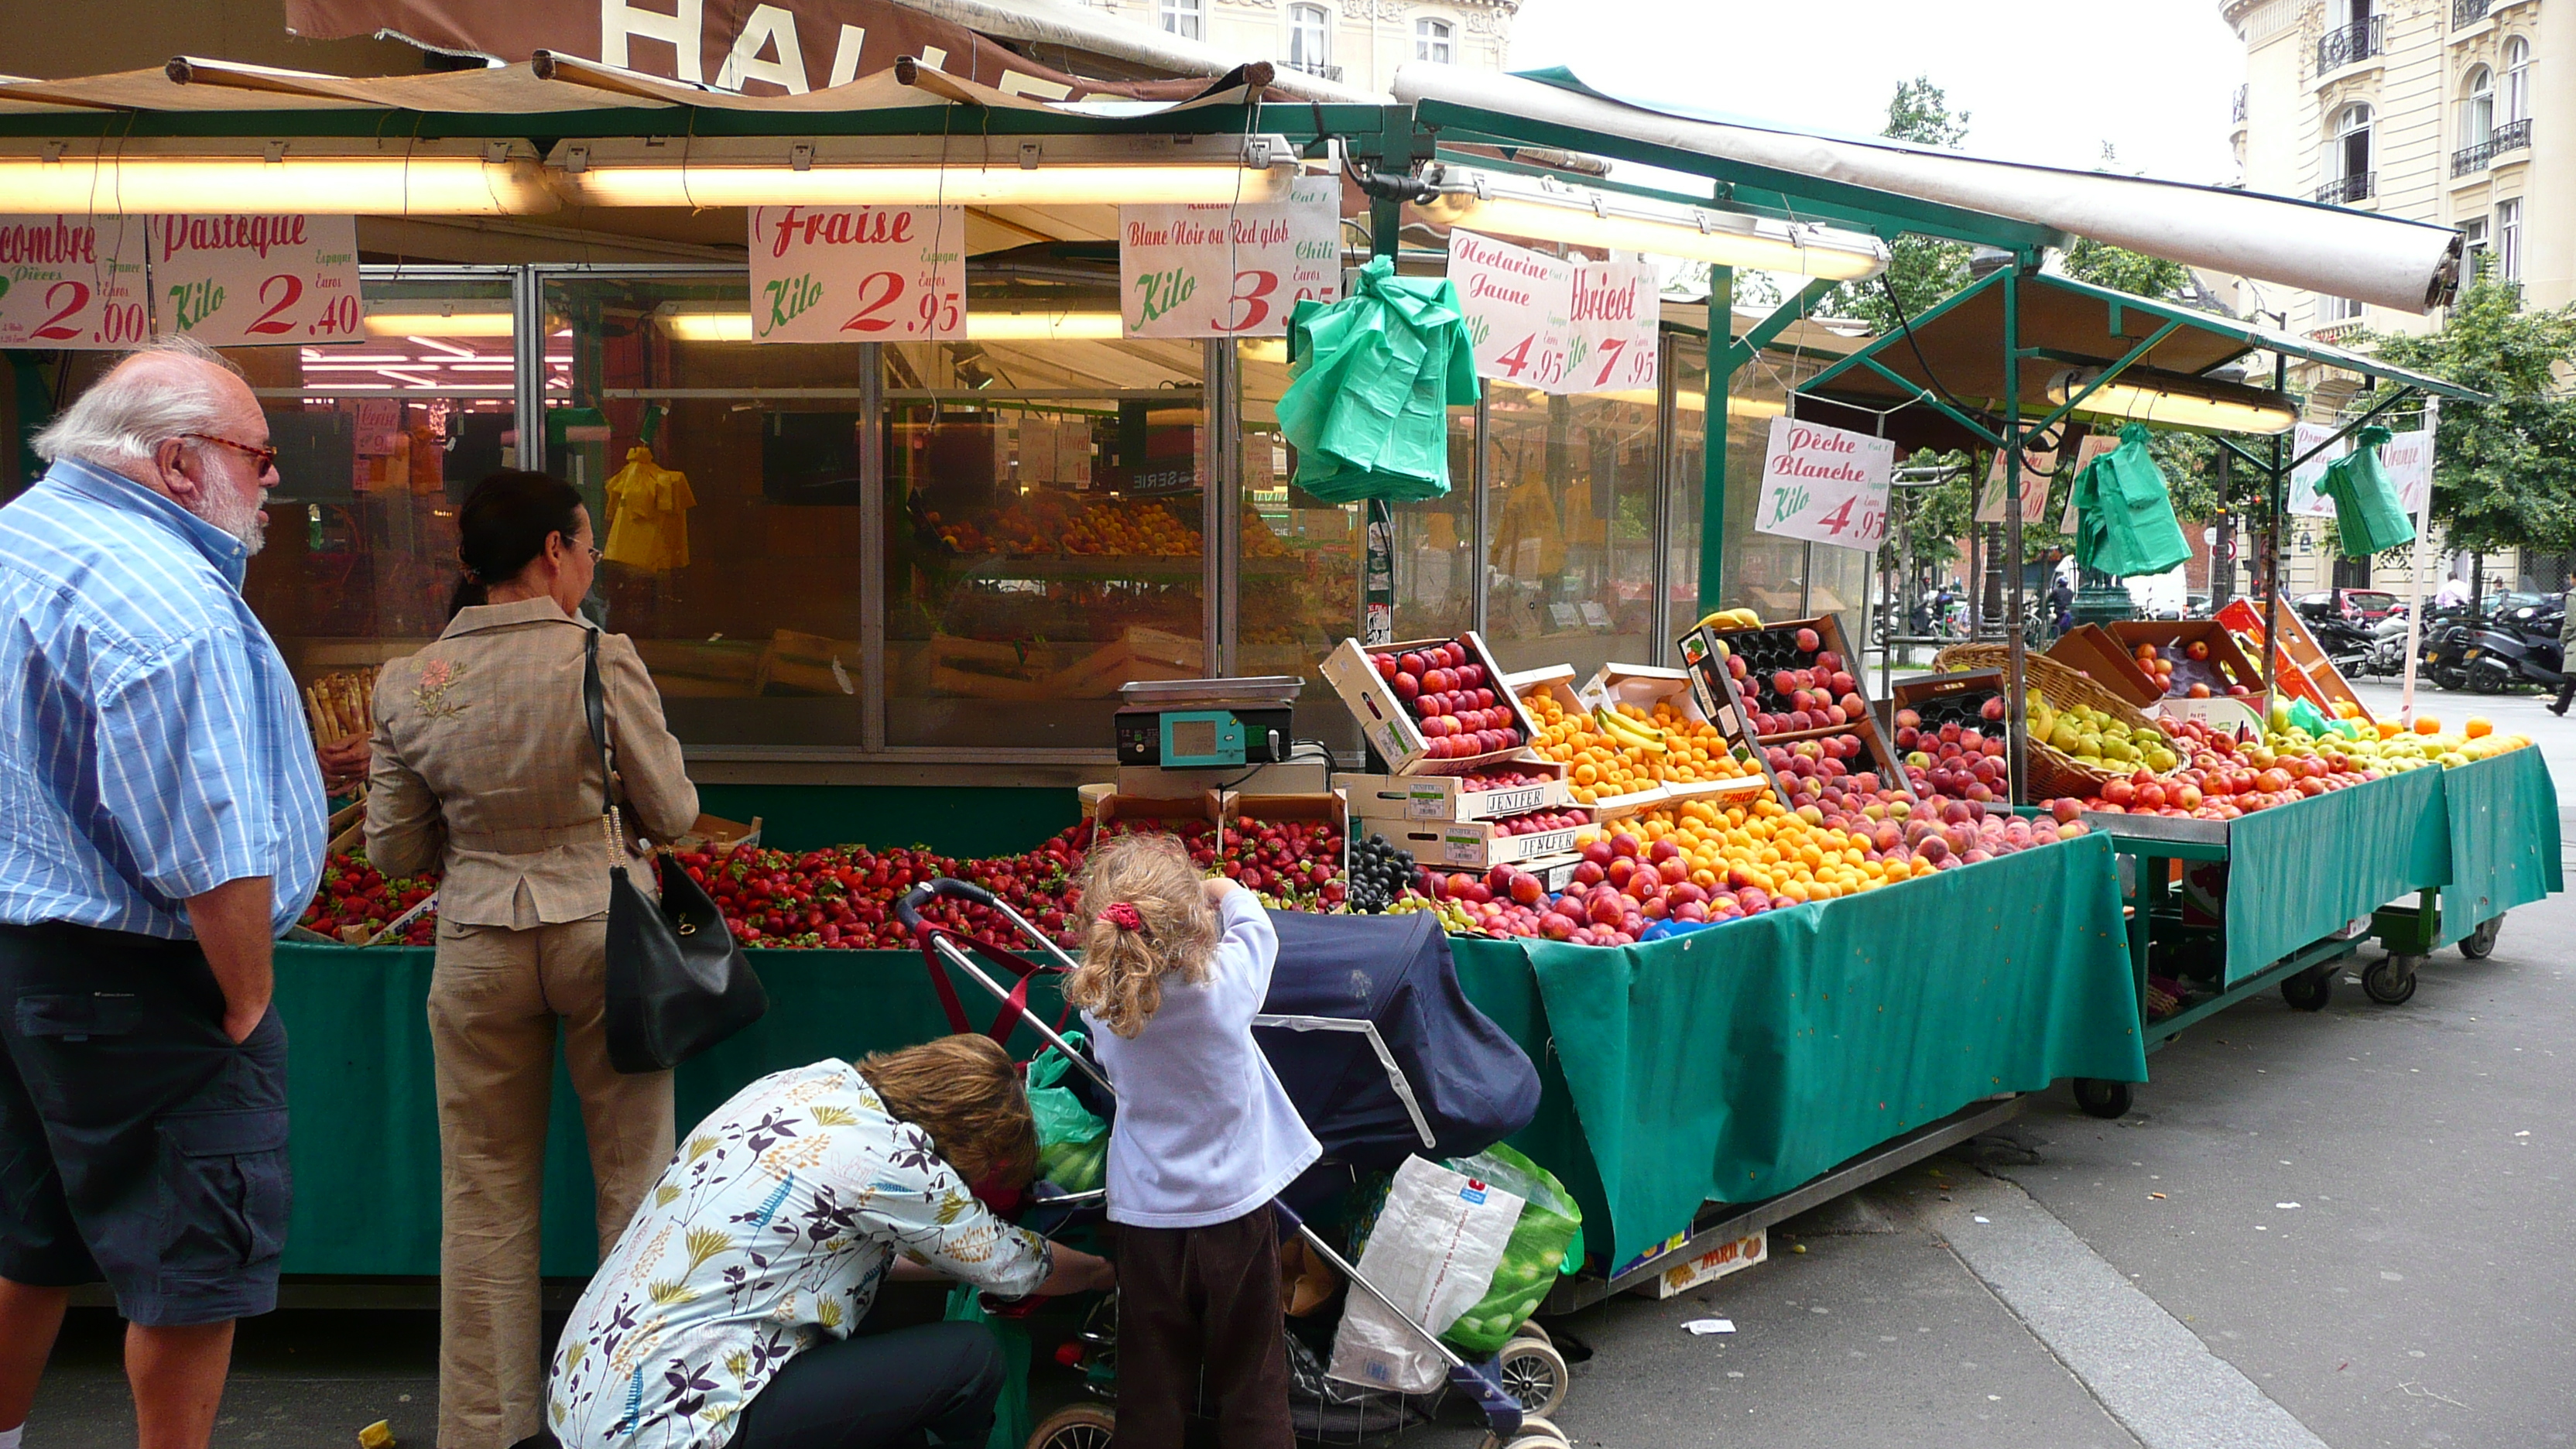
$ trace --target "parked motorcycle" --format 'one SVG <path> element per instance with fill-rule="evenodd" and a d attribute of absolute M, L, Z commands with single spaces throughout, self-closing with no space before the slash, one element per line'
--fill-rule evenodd
<path fill-rule="evenodd" d="M 2510 609 L 2470 637 L 2461 655 L 2469 689 L 2494 694 L 2521 683 L 2532 683 L 2554 691 L 2564 680 L 2564 660 L 2559 634 L 2564 615 L 2563 601 L 2555 600 Z"/>
<path fill-rule="evenodd" d="M 2377 641 L 2371 628 L 2344 617 L 2331 615 L 2323 618 L 2312 618 L 2307 621 L 2308 630 L 2320 649 L 2338 672 L 2348 679 L 2361 676 L 2373 655 Z"/>
<path fill-rule="evenodd" d="M 2401 607 L 2392 611 L 2372 628 L 2373 644 L 2361 672 L 2366 675 L 2393 677 L 2402 676 L 2405 667 L 2408 615 Z"/>

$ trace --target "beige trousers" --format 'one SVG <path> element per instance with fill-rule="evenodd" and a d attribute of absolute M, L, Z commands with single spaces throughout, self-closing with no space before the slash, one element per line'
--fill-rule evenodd
<path fill-rule="evenodd" d="M 674 1151 L 671 1074 L 621 1075 L 610 1066 L 604 1029 L 605 918 L 528 929 L 440 924 L 428 1006 L 440 1127 L 443 1188 L 439 1449 L 504 1449 L 539 1430 L 546 1372 L 540 1357 L 540 1204 L 558 1018 L 570 1075 L 580 1097 L 596 1192 L 599 1253 L 604 1259 Z"/>

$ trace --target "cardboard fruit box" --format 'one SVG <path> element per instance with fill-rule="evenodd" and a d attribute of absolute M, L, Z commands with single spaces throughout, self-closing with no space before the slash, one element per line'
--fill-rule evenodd
<path fill-rule="evenodd" d="M 1658 704 L 1667 705 L 1686 720 L 1706 724 L 1712 717 L 1700 704 L 1691 671 L 1611 662 L 1604 665 L 1576 694 L 1588 707 L 1627 704 L 1651 713 Z M 1661 791 L 1665 800 L 1758 794 L 1770 784 L 1755 755 L 1743 745 L 1744 734 L 1732 705 L 1721 706 L 1718 728 L 1731 745 L 1730 753 L 1747 773 L 1719 780 L 1679 779 L 1663 772 Z"/>
<path fill-rule="evenodd" d="M 2138 665 L 2131 651 L 2101 625 L 2087 624 L 2072 628 L 2045 650 L 2047 657 L 2075 669 L 2128 703 L 2143 708 L 2164 696 L 2163 685 Z"/>
<path fill-rule="evenodd" d="M 1858 695 L 1866 709 L 1866 679 L 1835 615 L 1734 629 L 1703 625 L 1684 637 L 1680 645 L 1685 664 L 1695 677 L 1694 689 L 1706 717 L 1720 720 L 1729 705 L 1742 712 L 1763 739 L 1793 731 L 1777 728 L 1761 729 L 1752 714 L 1794 714 L 1794 701 L 1776 688 L 1772 676 L 1780 672 L 1814 668 L 1819 654 L 1834 654 L 1838 671 L 1852 675 L 1851 688 L 1836 695 Z M 1744 661 L 1744 677 L 1737 679 L 1726 661 L 1730 656 Z M 1812 633 L 1815 647 L 1801 648 L 1800 639 Z M 1821 720 L 1809 728 L 1824 728 Z"/>
<path fill-rule="evenodd" d="M 2284 605 L 2278 612 L 2279 638 L 2275 654 L 2275 680 L 2281 691 L 2295 698 L 2305 698 L 2333 717 L 2348 713 L 2365 721 L 2374 719 L 2293 608 Z M 2249 657 L 2260 660 L 2264 633 L 2264 610 L 2241 598 L 2224 607 L 2215 616 Z"/>
<path fill-rule="evenodd" d="M 1329 863 L 1335 874 L 1348 879 L 1350 822 L 1348 803 L 1339 790 L 1306 794 L 1256 794 L 1229 790 L 1218 797 L 1220 851 L 1237 843 L 1244 819 L 1258 823 L 1323 821 L 1333 827 L 1338 843 L 1337 857 Z"/>
<path fill-rule="evenodd" d="M 1491 652 L 1476 631 L 1467 631 L 1455 638 L 1406 641 L 1365 650 L 1356 639 L 1345 639 L 1324 658 L 1320 672 L 1354 714 L 1367 741 L 1392 773 L 1458 775 L 1515 756 L 1535 737 L 1535 730 Z M 1518 737 L 1494 749 L 1466 755 L 1437 756 L 1418 709 L 1404 700 L 1374 662 L 1374 655 L 1414 653 L 1450 644 L 1461 645 L 1480 672 L 1479 683 L 1467 687 L 1493 690 L 1496 708 L 1506 712 L 1507 728 Z"/>
<path fill-rule="evenodd" d="M 1559 811 L 1578 817 L 1573 823 L 1526 833 L 1510 833 L 1501 822 L 1485 820 L 1441 822 L 1398 819 L 1362 818 L 1356 830 L 1384 836 L 1389 842 L 1413 855 L 1418 866 L 1434 870 L 1483 870 L 1495 865 L 1535 860 L 1575 850 L 1577 837 L 1591 822 L 1592 812 L 1580 806 L 1557 807 Z"/>
<path fill-rule="evenodd" d="M 1471 777 L 1443 775 L 1363 775 L 1342 777 L 1354 814 L 1367 817 L 1419 821 L 1456 821 L 1486 819 L 1571 804 L 1564 763 L 1523 755 L 1490 766 L 1487 774 L 1514 773 L 1536 781 L 1490 789 L 1471 788 Z"/>
<path fill-rule="evenodd" d="M 2262 670 L 2238 648 L 2225 625 L 2213 619 L 2184 620 L 2118 621 L 2109 626 L 2113 635 L 2134 658 L 2139 645 L 2153 645 L 2175 666 L 2160 695 L 2185 697 L 2193 684 L 2207 684 L 2212 696 L 2225 697 L 2239 687 L 2258 694 L 2262 687 Z M 2196 644 L 2206 647 L 2206 659 L 2190 659 L 2188 650 Z"/>
<path fill-rule="evenodd" d="M 1542 692 L 1552 698 L 1557 708 L 1568 714 L 1589 713 L 1573 683 L 1574 672 L 1570 666 L 1558 665 L 1509 676 L 1507 680 L 1517 703 Z M 1601 796 L 1588 803 L 1574 797 L 1573 803 L 1610 815 L 1626 815 L 1665 801 L 1668 797 L 1660 783 L 1614 796 Z M 1569 769 L 1569 788 L 1574 788 L 1574 777 Z"/>
<path fill-rule="evenodd" d="M 1898 681 L 1892 686 L 1888 722 L 1891 742 L 1897 711 L 1914 710 L 1923 727 L 1936 729 L 1949 722 L 1988 731 L 1995 723 L 1984 716 L 1986 701 L 2003 699 L 2005 676 L 2001 670 L 1977 670 L 1960 672 L 1922 675 Z"/>

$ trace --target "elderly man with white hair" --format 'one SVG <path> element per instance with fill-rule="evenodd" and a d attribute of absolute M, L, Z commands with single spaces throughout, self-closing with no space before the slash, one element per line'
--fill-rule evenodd
<path fill-rule="evenodd" d="M 282 657 L 240 592 L 246 558 L 261 545 L 275 453 L 261 408 L 240 374 L 210 349 L 183 339 L 131 354 L 33 439 L 49 471 L 0 514 L 0 1449 L 15 1449 L 72 1287 L 105 1280 L 127 1322 L 126 1365 L 145 1449 L 196 1449 L 207 1444 L 228 1370 L 234 1320 L 273 1308 L 289 1206 L 285 1030 L 271 1007 L 273 942 L 301 916 L 324 856 L 325 801 L 295 687 Z"/>

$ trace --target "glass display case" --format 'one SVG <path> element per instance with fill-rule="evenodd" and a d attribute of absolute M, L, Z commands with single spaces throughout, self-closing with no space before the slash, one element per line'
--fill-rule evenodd
<path fill-rule="evenodd" d="M 1360 741 L 1318 666 L 1358 626 L 1364 509 L 1304 495 L 1276 411 L 1290 378 L 1283 341 L 1136 341 L 1119 337 L 1113 257 L 1075 253 L 978 259 L 963 340 L 775 346 L 749 341 L 746 273 L 730 265 L 367 269 L 365 343 L 237 351 L 272 416 L 284 482 L 247 589 L 302 679 L 410 653 L 443 628 L 457 575 L 455 511 L 475 482 L 501 466 L 543 466 L 582 490 L 605 550 L 589 612 L 637 641 L 681 740 L 700 758 L 989 762 L 997 749 L 1061 764 L 1107 761 L 1119 686 L 1132 680 L 1283 673 L 1307 679 L 1295 733 L 1349 756 Z M 1707 349 L 1698 336 L 1667 330 L 1662 389 L 1554 397 L 1496 382 L 1481 405 L 1450 410 L 1451 493 L 1394 507 L 1395 630 L 1408 639 L 1482 629 L 1507 668 L 1665 660 L 1671 631 L 1697 617 Z M 1766 429 L 1795 358 L 1775 356 L 1739 372 L 1729 396 L 1729 599 L 1775 616 L 1859 606 L 1865 555 L 1759 536 L 1749 526 Z M 522 445 L 517 409 L 542 398 L 543 431 Z M 519 316 L 542 319 L 542 339 L 517 335 Z"/>

